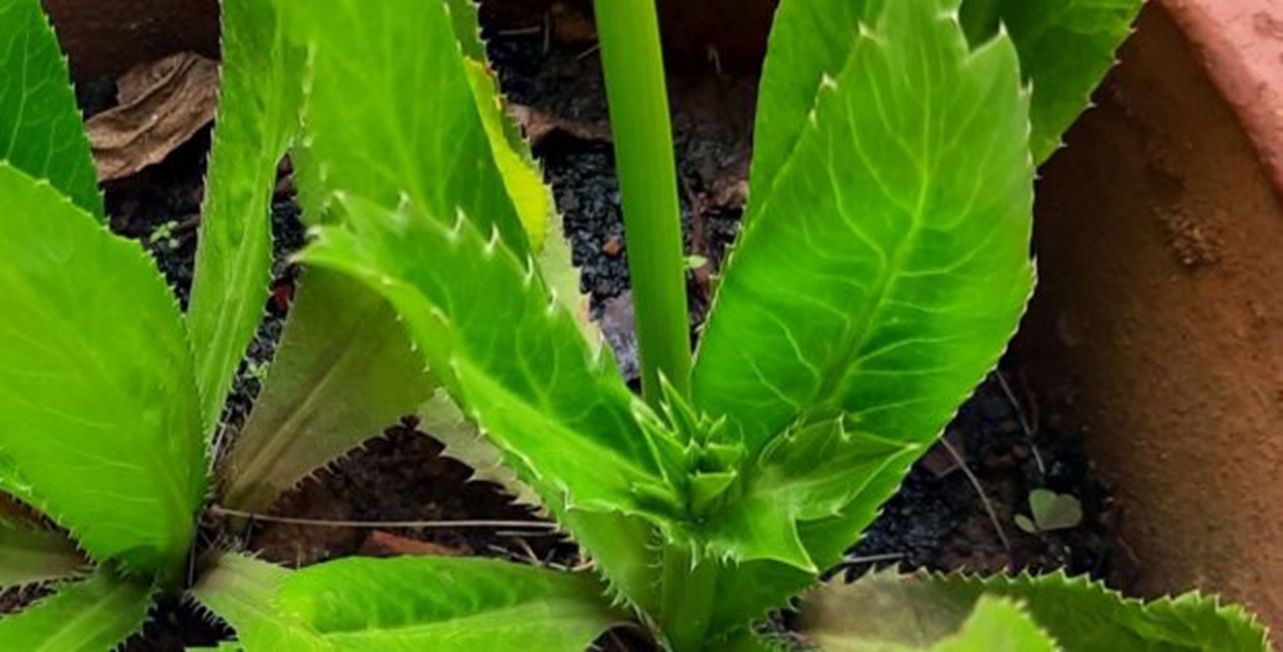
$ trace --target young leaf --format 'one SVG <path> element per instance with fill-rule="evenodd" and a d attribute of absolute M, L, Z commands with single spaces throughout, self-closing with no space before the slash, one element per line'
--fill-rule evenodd
<path fill-rule="evenodd" d="M 899 575 L 891 571 L 870 575 L 850 585 L 829 585 L 803 607 L 804 619 L 815 623 L 818 614 L 840 611 L 846 621 L 844 628 L 852 631 L 881 632 L 910 626 L 926 641 L 937 640 L 956 629 L 985 595 L 1021 601 L 1041 629 L 1047 631 L 1067 652 L 1094 652 L 1100 650 L 1133 650 L 1262 652 L 1270 649 L 1264 627 L 1238 606 L 1222 606 L 1218 600 L 1193 593 L 1146 602 L 1125 597 L 1084 577 L 1071 578 L 1061 573 L 1037 576 L 999 576 L 983 579 L 957 575 Z"/>
<path fill-rule="evenodd" d="M 1034 489 L 1028 496 L 1032 518 L 1019 513 L 1015 518 L 1018 525 L 1027 532 L 1036 533 L 1076 527 L 1082 522 L 1082 509 L 1080 501 L 1072 495 L 1056 493 L 1046 489 Z"/>
<path fill-rule="evenodd" d="M 645 409 L 621 381 L 610 356 L 592 354 L 573 317 L 552 298 L 531 258 L 523 261 L 499 242 L 497 234 L 485 237 L 461 214 L 452 226 L 428 217 L 409 204 L 392 213 L 356 197 L 343 197 L 346 227 L 324 227 L 301 257 L 307 263 L 343 271 L 382 293 L 405 318 L 410 332 L 439 378 L 518 470 L 522 480 L 533 486 L 556 513 L 568 508 L 648 514 L 662 519 L 676 508 L 676 497 L 667 486 L 671 470 L 656 450 L 657 440 L 640 428 L 633 414 Z M 433 251 L 431 259 L 417 255 L 417 251 Z"/>
<path fill-rule="evenodd" d="M 38 0 L 0 0 L 0 159 L 38 179 L 45 179 L 82 209 L 101 220 L 104 216 L 103 202 L 97 186 L 97 172 L 69 78 L 67 66 L 54 33 Z"/>
<path fill-rule="evenodd" d="M 287 650 L 291 652 L 328 651 L 338 649 L 300 619 L 284 612 L 279 605 L 278 592 L 291 572 L 281 567 L 237 553 L 221 553 L 201 575 L 198 584 L 188 592 L 197 601 L 235 629 L 240 645 L 249 650 Z"/>
<path fill-rule="evenodd" d="M 284 612 L 308 624 L 343 650 L 431 649 L 438 652 L 518 649 L 530 652 L 566 652 L 586 649 L 603 631 L 626 618 L 610 608 L 602 593 L 603 587 L 590 575 L 561 572 L 479 558 L 404 557 L 382 560 L 350 558 L 306 568 L 285 579 L 278 598 Z"/>
<path fill-rule="evenodd" d="M 1016 601 L 990 596 L 982 596 L 969 614 L 961 614 L 965 618 L 955 632 L 938 632 L 930 612 L 894 613 L 882 620 L 876 616 L 886 616 L 877 610 L 880 604 L 858 606 L 846 601 L 840 586 L 829 585 L 807 602 L 808 613 L 803 631 L 825 652 L 910 652 L 914 651 L 945 652 L 1054 652 L 1060 649 L 1049 635 L 1041 630 L 1024 608 Z"/>
<path fill-rule="evenodd" d="M 871 520 L 873 510 L 896 487 L 910 464 L 921 454 L 921 446 L 897 441 L 866 432 L 848 432 L 839 419 L 797 428 L 772 442 L 744 483 L 743 493 L 707 519 L 704 533 L 712 550 L 739 560 L 774 560 L 814 574 L 821 571 L 798 527 L 798 523 L 826 519 L 843 513 L 854 500 L 861 503 L 849 511 Z M 822 556 L 821 564 L 831 561 L 828 554 Z"/>
<path fill-rule="evenodd" d="M 179 570 L 194 531 L 194 514 L 205 493 L 205 449 L 200 434 L 199 409 L 188 340 L 174 297 L 139 244 L 113 235 L 49 186 L 0 162 L 0 201 L 7 209 L 0 224 L 0 296 L 5 297 L 5 318 L 0 321 L 0 454 L 33 491 L 35 505 L 72 532 L 85 550 L 98 559 L 120 557 L 130 570 L 146 573 Z"/>
<path fill-rule="evenodd" d="M 0 590 L 70 577 L 78 573 L 86 567 L 84 561 L 76 551 L 74 545 L 61 533 L 10 522 L 0 517 Z"/>
<path fill-rule="evenodd" d="M 1001 23 L 1010 34 L 1020 53 L 1023 75 L 1033 84 L 1031 146 L 1037 163 L 1043 162 L 1062 145 L 1061 136 L 1089 105 L 1091 94 L 1115 62 L 1115 51 L 1131 31 L 1131 26 L 1143 4 L 1143 0 L 1058 0 L 1054 2 L 1031 2 L 1027 0 L 967 0 L 962 6 L 961 19 L 972 43 L 981 43 L 996 34 Z"/>
<path fill-rule="evenodd" d="M 222 3 L 223 62 L 221 96 L 213 140 L 188 322 L 195 342 L 196 369 L 206 436 L 214 433 L 235 372 L 261 320 L 268 293 L 271 257 L 270 203 L 275 184 L 278 163 L 298 130 L 301 93 L 302 53 L 285 42 L 273 3 L 256 0 L 227 0 Z"/>
<path fill-rule="evenodd" d="M 415 410 L 436 385 L 424 370 L 424 361 L 411 347 L 401 323 L 386 300 L 349 277 L 315 268 L 304 276 L 263 391 L 223 465 L 224 501 L 230 506 L 254 512 L 270 508 L 279 495 L 368 439 L 379 435 L 383 428 Z"/>
<path fill-rule="evenodd" d="M 0 640 L 7 649 L 29 652 L 96 652 L 113 649 L 142 626 L 151 605 L 152 590 L 149 586 L 122 577 L 108 570 L 100 569 L 85 580 L 65 583 L 52 595 L 16 614 L 0 616 Z"/>

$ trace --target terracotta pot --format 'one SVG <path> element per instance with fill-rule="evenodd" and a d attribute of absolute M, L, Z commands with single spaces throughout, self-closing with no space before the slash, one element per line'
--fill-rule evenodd
<path fill-rule="evenodd" d="M 712 60 L 724 70 L 751 73 L 760 67 L 777 0 L 657 0 L 666 55 L 685 64 Z M 565 44 L 588 47 L 596 40 L 591 17 L 593 0 L 481 0 L 482 11 L 488 25 L 501 29 L 537 29 L 546 18 L 555 38 Z"/>
<path fill-rule="evenodd" d="M 43 6 L 53 21 L 61 43 L 69 57 L 74 77 L 80 81 L 88 81 L 100 75 L 122 73 L 137 64 L 158 59 L 177 52 L 194 51 L 209 57 L 218 57 L 218 0 L 42 0 Z"/>
<path fill-rule="evenodd" d="M 1277 193 L 1283 102 L 1283 0 L 1172 0 L 1149 5 L 1094 109 L 1067 136 L 1068 145 L 1042 170 L 1035 233 L 1042 280 L 1017 350 L 1035 367 L 1046 394 L 1068 398 L 1088 429 L 1090 450 L 1124 506 L 1122 541 L 1136 559 L 1133 589 L 1150 595 L 1197 587 L 1217 591 L 1255 607 L 1275 628 L 1283 627 L 1283 418 L 1283 210 Z"/>

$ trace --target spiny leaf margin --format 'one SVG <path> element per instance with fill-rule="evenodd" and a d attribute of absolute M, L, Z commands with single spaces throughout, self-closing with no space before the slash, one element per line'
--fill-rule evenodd
<path fill-rule="evenodd" d="M 119 558 L 127 569 L 148 575 L 179 572 L 195 528 L 194 515 L 205 494 L 206 468 L 189 340 L 175 299 L 149 257 L 137 243 L 114 235 L 46 183 L 38 181 L 0 161 L 0 194 L 11 211 L 0 223 L 1 290 L 10 311 L 0 325 L 0 465 L 22 477 L 0 481 L 8 490 L 18 484 L 30 490 L 21 496 L 69 530 L 88 553 L 99 560 Z"/>

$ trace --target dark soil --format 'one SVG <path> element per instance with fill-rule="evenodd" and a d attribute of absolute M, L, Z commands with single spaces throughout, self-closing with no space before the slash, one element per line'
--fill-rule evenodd
<path fill-rule="evenodd" d="M 1057 406 L 1043 406 L 1024 388 L 1019 360 L 1007 359 L 1001 369 L 1013 392 L 1006 392 L 996 375 L 983 384 L 947 429 L 947 438 L 974 479 L 939 445 L 921 461 L 863 539 L 850 552 L 848 568 L 859 573 L 875 565 L 898 564 L 908 568 L 991 570 L 1067 568 L 1071 572 L 1108 577 L 1114 512 L 1108 493 L 1098 482 L 1077 434 L 1062 427 Z M 607 315 L 607 329 L 616 341 L 629 339 L 627 259 L 610 143 L 599 135 L 606 115 L 599 68 L 590 42 L 566 44 L 539 31 L 491 34 L 491 54 L 511 101 L 564 121 L 535 146 L 566 219 L 566 229 L 596 313 Z M 468 482 L 469 469 L 439 455 L 441 447 L 407 420 L 304 484 L 277 504 L 276 515 L 328 520 L 530 519 L 527 509 L 511 505 L 493 486 Z M 710 278 L 737 232 L 749 159 L 754 79 L 724 76 L 711 61 L 704 66 L 685 66 L 670 76 L 688 251 L 709 261 L 689 274 L 694 326 L 704 319 Z M 440 553 L 501 556 L 568 567 L 580 561 L 575 546 L 547 535 L 487 530 L 364 529 L 260 523 L 247 526 L 210 522 L 207 539 L 246 545 L 283 564 L 301 565 L 360 552 L 383 555 L 385 534 L 432 543 Z M 209 134 L 207 129 L 160 164 L 106 189 L 113 228 L 145 243 L 185 306 L 190 288 Z M 259 389 L 254 367 L 270 362 L 291 295 L 296 270 L 279 262 L 264 324 L 238 376 L 224 419 L 234 428 L 241 424 Z M 128 650 L 172 650 L 213 641 L 228 633 L 183 605 L 167 605 L 158 610 L 143 636 L 133 638 Z M 1076 496 L 1083 501 L 1084 519 L 1078 527 L 1039 535 L 1026 534 L 1013 524 L 1013 515 L 1028 512 L 1027 493 L 1040 486 Z M 278 261 L 304 241 L 285 168 L 273 208 Z M 107 105 L 91 88 L 81 100 L 91 110 Z"/>

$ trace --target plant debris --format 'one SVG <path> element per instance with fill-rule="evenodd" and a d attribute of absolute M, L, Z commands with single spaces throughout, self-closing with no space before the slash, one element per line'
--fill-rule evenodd
<path fill-rule="evenodd" d="M 85 123 L 101 182 L 127 177 L 162 160 L 213 120 L 217 107 L 219 79 L 218 63 L 188 51 L 135 67 L 117 80 L 117 105 L 95 115 Z"/>

